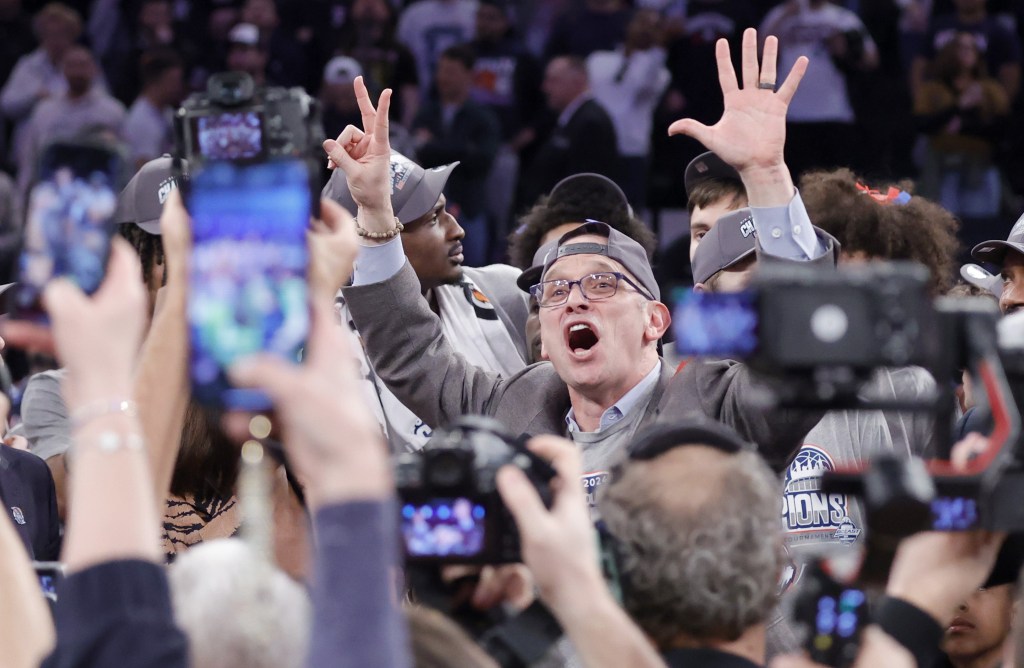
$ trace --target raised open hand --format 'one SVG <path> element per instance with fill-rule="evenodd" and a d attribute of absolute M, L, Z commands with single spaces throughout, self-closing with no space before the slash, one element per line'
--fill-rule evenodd
<path fill-rule="evenodd" d="M 349 124 L 335 140 L 329 139 L 324 141 L 323 146 L 329 157 L 329 166 L 339 167 L 344 171 L 354 200 L 360 207 L 375 211 L 390 209 L 390 174 L 389 111 L 392 91 L 386 88 L 381 94 L 375 109 L 362 77 L 357 77 L 353 84 L 361 113 L 363 130 Z"/>
<path fill-rule="evenodd" d="M 808 58 L 800 56 L 783 83 L 776 88 L 776 68 L 778 41 L 774 36 L 767 37 L 764 44 L 763 65 L 758 63 L 756 29 L 749 28 L 743 33 L 742 50 L 743 88 L 739 86 L 731 58 L 728 42 L 724 39 L 717 40 L 716 51 L 719 78 L 724 98 L 724 114 L 717 124 L 709 127 L 692 119 L 684 119 L 674 122 L 669 128 L 669 135 L 683 134 L 693 137 L 739 171 L 742 176 L 745 171 L 778 168 L 784 164 L 785 122 L 788 107 L 807 68 Z"/>

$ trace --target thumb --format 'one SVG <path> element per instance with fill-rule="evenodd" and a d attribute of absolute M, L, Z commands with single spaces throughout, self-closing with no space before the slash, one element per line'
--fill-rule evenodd
<path fill-rule="evenodd" d="M 707 146 L 706 139 L 710 131 L 709 127 L 693 119 L 681 119 L 671 124 L 668 129 L 669 136 L 680 134 L 689 136 Z"/>
<path fill-rule="evenodd" d="M 229 380 L 238 387 L 260 389 L 269 395 L 275 406 L 292 396 L 298 396 L 302 385 L 299 371 L 292 364 L 270 355 L 262 354 L 245 358 L 233 364 L 228 370 Z"/>
<path fill-rule="evenodd" d="M 55 278 L 45 287 L 42 297 L 43 306 L 56 326 L 83 307 L 87 298 L 80 288 L 66 278 Z"/>
<path fill-rule="evenodd" d="M 521 533 L 543 521 L 548 512 L 537 492 L 522 471 L 512 466 L 504 466 L 498 472 L 496 479 L 498 490 L 504 503 L 513 516 Z"/>

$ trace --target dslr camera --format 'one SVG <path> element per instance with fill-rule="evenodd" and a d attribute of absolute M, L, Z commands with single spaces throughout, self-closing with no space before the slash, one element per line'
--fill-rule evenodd
<path fill-rule="evenodd" d="M 208 161 L 222 161 L 250 163 L 282 158 L 317 161 L 324 134 L 319 103 L 301 88 L 256 87 L 250 75 L 240 72 L 227 72 L 211 75 L 206 92 L 191 95 L 178 110 L 175 117 L 175 130 L 179 157 L 187 160 L 192 170 L 197 171 Z"/>
<path fill-rule="evenodd" d="M 447 429 L 437 431 L 422 451 L 397 455 L 394 469 L 400 504 L 400 525 L 408 562 L 431 562 L 497 564 L 521 561 L 518 529 L 496 488 L 496 474 L 502 466 L 511 465 L 523 470 L 547 506 L 551 503 L 550 480 L 556 475 L 552 467 L 525 448 L 526 436 L 514 437 L 493 419 L 476 416 L 461 417 Z"/>

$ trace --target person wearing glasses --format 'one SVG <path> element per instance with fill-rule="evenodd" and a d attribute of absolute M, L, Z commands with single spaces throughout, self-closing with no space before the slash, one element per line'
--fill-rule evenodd
<path fill-rule="evenodd" d="M 588 223 L 561 236 L 531 292 L 538 301 L 543 360 L 506 379 L 474 367 L 452 350 L 440 321 L 419 294 L 417 279 L 405 258 L 390 199 L 388 127 L 389 90 L 383 93 L 376 110 L 359 78 L 355 84 L 365 130 L 352 127 L 323 145 L 333 165 L 343 170 L 358 208 L 358 231 L 364 239 L 353 282 L 343 293 L 377 373 L 406 406 L 431 424 L 443 425 L 464 414 L 489 414 L 515 433 L 567 435 L 581 447 L 587 488 L 601 485 L 609 468 L 638 429 L 659 419 L 700 410 L 735 427 L 744 438 L 760 443 L 800 439 L 818 418 L 751 411 L 747 388 L 751 381 L 745 366 L 723 362 L 709 366 L 706 372 L 669 383 L 673 372 L 660 358 L 657 345 L 672 321 L 642 246 L 600 222 Z M 774 68 L 777 40 L 766 39 L 764 67 L 757 80 L 756 33 L 750 29 L 744 41 L 744 87 L 739 88 L 724 41 L 720 46 L 726 110 L 721 122 L 710 128 L 689 120 L 676 122 L 669 132 L 691 134 L 736 168 L 745 183 L 763 237 L 778 238 L 782 250 L 766 249 L 780 262 L 809 260 L 834 265 L 835 247 L 830 239 L 819 240 L 812 228 L 783 160 L 786 109 L 807 62 L 802 59 L 776 93 Z"/>

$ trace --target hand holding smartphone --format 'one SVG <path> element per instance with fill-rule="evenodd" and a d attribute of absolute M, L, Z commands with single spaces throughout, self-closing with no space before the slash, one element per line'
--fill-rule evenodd
<path fill-rule="evenodd" d="M 194 247 L 190 265 L 189 296 L 187 309 L 191 341 L 190 369 L 194 397 L 206 406 L 260 411 L 271 407 L 269 399 L 259 391 L 231 387 L 226 370 L 238 359 L 259 353 L 267 353 L 297 362 L 307 337 L 309 322 L 307 287 L 308 251 L 306 238 L 312 207 L 312 198 L 308 168 L 304 162 L 295 160 L 278 160 L 251 164 L 223 162 L 209 163 L 190 179 L 187 206 L 193 222 Z"/>
<path fill-rule="evenodd" d="M 46 318 L 41 302 L 42 291 L 52 279 L 66 277 L 88 294 L 94 293 L 102 282 L 115 228 L 113 217 L 122 180 L 124 163 L 120 154 L 108 145 L 92 142 L 60 141 L 51 144 L 43 150 L 39 163 L 36 179 L 29 196 L 17 285 L 14 290 L 14 317 L 44 322 Z"/>

